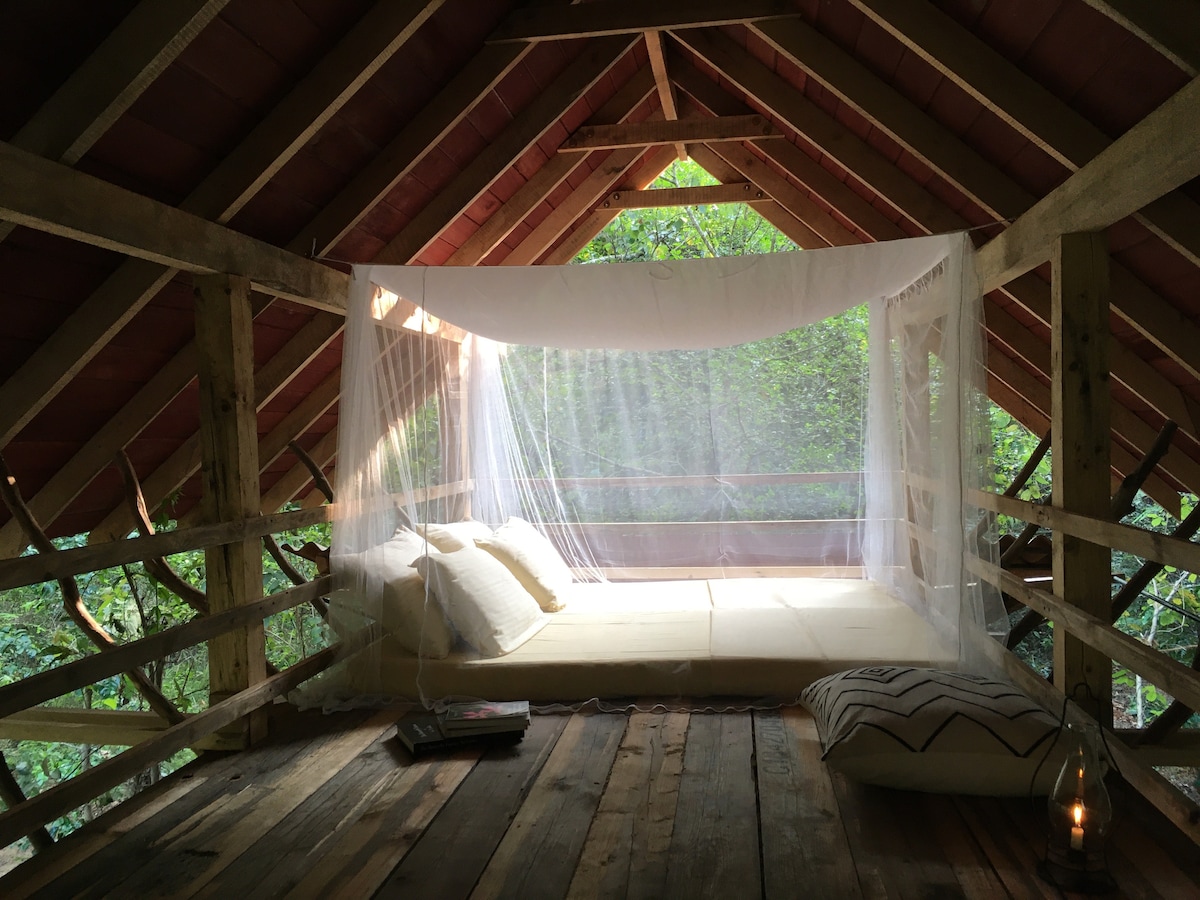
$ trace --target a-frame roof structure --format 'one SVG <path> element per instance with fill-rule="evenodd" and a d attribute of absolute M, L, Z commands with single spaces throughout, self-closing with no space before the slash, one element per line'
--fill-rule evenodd
<path fill-rule="evenodd" d="M 762 214 L 805 249 L 971 228 L 986 248 L 989 390 L 994 400 L 1039 434 L 1050 420 L 1050 279 L 1041 248 L 1058 233 L 1106 229 L 1112 260 L 1113 475 L 1131 472 L 1169 419 L 1180 427 L 1146 491 L 1172 509 L 1180 491 L 1200 492 L 1200 30 L 1200 8 L 1188 0 L 826 0 L 510 2 L 375 0 L 46 0 L 5 6 L 0 41 L 0 317 L 0 449 L 36 516 L 54 533 L 118 537 L 130 527 L 114 455 L 126 450 L 152 506 L 167 500 L 185 521 L 199 496 L 198 408 L 191 274 L 215 271 L 248 276 L 258 290 L 254 338 L 263 512 L 312 495 L 312 476 L 287 447 L 294 440 L 327 470 L 335 465 L 344 262 L 505 265 L 564 264 L 618 211 L 612 194 L 641 190 L 678 154 L 687 153 L 722 182 L 742 186 Z M 18 529 L 0 512 L 0 557 L 23 549 Z"/>

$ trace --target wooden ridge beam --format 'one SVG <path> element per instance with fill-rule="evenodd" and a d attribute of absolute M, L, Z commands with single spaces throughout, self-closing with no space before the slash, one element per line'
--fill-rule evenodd
<path fill-rule="evenodd" d="M 1063 165 L 1075 172 L 1113 143 L 1107 135 L 1064 102 L 946 14 L 931 5 L 903 3 L 896 0 L 850 0 L 855 6 L 900 42 Z M 1143 224 L 1194 263 L 1200 266 L 1200 205 L 1179 191 L 1172 191 L 1144 207 L 1136 216 Z"/>
<path fill-rule="evenodd" d="M 1200 115 L 1200 77 L 1193 80 L 1079 171 L 1026 212 L 1006 230 L 980 249 L 978 258 L 985 291 L 993 289 L 1049 259 L 1052 242 L 1060 234 L 1103 229 L 1138 210 L 1164 194 L 1200 175 L 1200 144 L 1195 140 L 1194 125 Z"/>
<path fill-rule="evenodd" d="M 797 15 L 797 11 L 783 0 L 741 0 L 736 4 L 715 0 L 660 0 L 652 4 L 629 0 L 595 0 L 589 3 L 557 8 L 524 7 L 514 10 L 488 37 L 488 43 L 559 40 L 644 32 L 679 28 L 736 24 L 763 18 Z"/>
<path fill-rule="evenodd" d="M 257 289 L 318 308 L 344 313 L 349 277 L 313 261 L 103 181 L 17 149 L 10 144 L 0 143 L 0 167 L 8 176 L 0 183 L 0 218 L 55 235 L 76 240 L 185 271 L 201 274 L 228 272 L 249 278 Z"/>
<path fill-rule="evenodd" d="M 1200 11 L 1190 0 L 1157 0 L 1153 3 L 1146 3 L 1139 0 L 1082 0 L 1088 5 L 1115 21 L 1166 57 L 1191 77 L 1200 76 Z"/>
<path fill-rule="evenodd" d="M 498 245 L 538 206 L 565 180 L 585 163 L 586 155 L 555 154 L 511 197 L 484 222 L 446 261 L 446 265 L 476 265 Z M 588 124 L 610 124 L 624 120 L 638 108 L 654 89 L 653 72 L 647 67 L 643 67 L 593 115 Z"/>
<path fill-rule="evenodd" d="M 603 126 L 585 125 L 570 136 L 559 152 L 632 147 L 642 147 L 665 144 L 731 141 L 738 141 L 779 136 L 779 132 L 761 115 L 751 114 L 739 116 L 717 117 L 704 117 L 636 123 L 625 123 Z"/>
<path fill-rule="evenodd" d="M 638 191 L 615 191 L 606 196 L 601 205 L 607 209 L 640 209 L 677 206 L 735 203 L 766 199 L 766 194 L 755 185 L 743 182 L 736 183 L 675 188 L 649 189 Z"/>

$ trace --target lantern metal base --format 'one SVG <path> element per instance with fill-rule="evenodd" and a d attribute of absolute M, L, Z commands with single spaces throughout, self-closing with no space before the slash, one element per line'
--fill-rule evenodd
<path fill-rule="evenodd" d="M 1038 864 L 1038 873 L 1042 879 L 1064 891 L 1085 894 L 1105 894 L 1114 892 L 1116 888 L 1115 880 L 1107 870 L 1103 854 L 1080 851 L 1068 851 L 1064 853 L 1048 852 L 1047 857 Z"/>

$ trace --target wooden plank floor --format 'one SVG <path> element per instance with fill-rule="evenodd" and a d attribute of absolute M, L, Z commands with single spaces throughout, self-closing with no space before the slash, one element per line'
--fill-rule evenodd
<path fill-rule="evenodd" d="M 418 898 L 841 898 L 1060 897 L 1034 874 L 1041 848 L 1041 804 L 908 793 L 856 785 L 830 773 L 820 761 L 814 724 L 803 709 L 752 712 L 636 712 L 536 716 L 523 742 L 515 747 L 463 751 L 413 761 L 394 737 L 396 711 L 292 715 L 274 721 L 271 741 L 251 752 L 200 759 L 0 879 L 0 898 L 29 897 Z M 1138 797 L 1120 793 L 1109 862 L 1124 897 L 1200 897 L 1200 853 Z"/>

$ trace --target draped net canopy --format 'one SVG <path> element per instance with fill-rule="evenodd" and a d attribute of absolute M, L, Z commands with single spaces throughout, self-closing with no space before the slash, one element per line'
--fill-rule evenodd
<path fill-rule="evenodd" d="M 964 233 L 829 249 L 743 257 L 626 264 L 491 268 L 362 266 L 354 271 L 345 338 L 333 558 L 361 563 L 341 569 L 343 621 L 379 620 L 383 585 L 370 556 L 401 525 L 454 521 L 466 514 L 493 527 L 519 515 L 547 534 L 580 578 L 630 577 L 656 570 L 698 570 L 705 576 L 751 571 L 866 575 L 921 614 L 972 667 L 965 631 L 1000 633 L 1008 626 L 999 599 L 968 575 L 963 553 L 978 553 L 988 522 L 969 502 L 969 489 L 983 486 L 989 459 L 980 296 L 971 243 Z"/>

